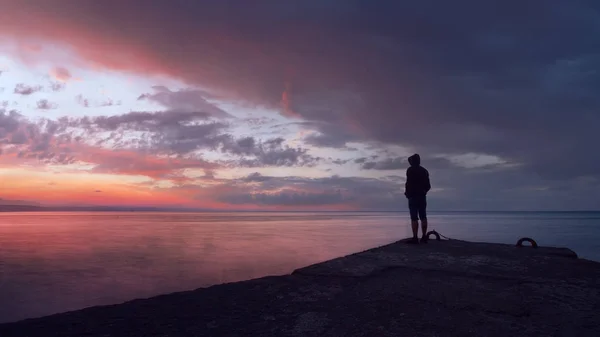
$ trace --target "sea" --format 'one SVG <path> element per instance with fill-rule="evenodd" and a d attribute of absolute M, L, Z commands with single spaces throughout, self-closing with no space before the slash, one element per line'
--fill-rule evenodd
<path fill-rule="evenodd" d="M 221 283 L 291 273 L 294 269 L 396 241 L 410 236 L 410 222 L 406 213 L 376 212 L 217 212 L 195 213 L 81 212 L 34 212 L 30 213 L 0 213 L 0 322 L 7 322 L 79 309 L 91 306 L 111 304 L 173 292 L 189 290 Z M 513 244 L 521 237 L 532 237 L 542 246 L 570 247 L 582 258 L 600 261 L 600 212 L 437 212 L 429 215 L 429 228 L 452 239 Z"/>

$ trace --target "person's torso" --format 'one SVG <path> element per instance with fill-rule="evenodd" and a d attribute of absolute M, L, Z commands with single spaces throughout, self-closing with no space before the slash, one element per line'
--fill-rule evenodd
<path fill-rule="evenodd" d="M 411 193 L 416 195 L 421 194 L 425 194 L 428 188 L 428 171 L 424 167 L 420 166 L 413 166 L 409 168 L 410 172 L 409 173 L 410 179 L 409 183 L 411 187 Z"/>

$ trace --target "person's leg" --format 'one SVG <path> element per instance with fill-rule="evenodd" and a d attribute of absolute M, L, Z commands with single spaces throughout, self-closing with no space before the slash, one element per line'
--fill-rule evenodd
<path fill-rule="evenodd" d="M 418 230 L 419 224 L 418 220 L 411 220 L 411 225 L 413 234 L 413 238 L 418 238 Z"/>
<path fill-rule="evenodd" d="M 426 236 L 428 227 L 428 223 L 426 211 L 427 204 L 426 199 L 426 197 L 423 197 L 423 199 L 420 205 L 418 214 L 421 221 L 422 237 L 424 241 L 428 241 Z"/>
<path fill-rule="evenodd" d="M 418 243 L 418 225 L 419 227 L 418 220 L 418 209 L 414 199 L 409 199 L 409 209 L 411 220 L 411 227 L 413 235 L 413 241 L 417 241 Z"/>

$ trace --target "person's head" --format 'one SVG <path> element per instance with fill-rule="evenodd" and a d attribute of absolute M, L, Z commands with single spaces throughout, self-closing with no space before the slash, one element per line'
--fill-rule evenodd
<path fill-rule="evenodd" d="M 411 166 L 419 166 L 420 164 L 420 158 L 419 154 L 414 154 L 408 158 L 408 161 Z"/>

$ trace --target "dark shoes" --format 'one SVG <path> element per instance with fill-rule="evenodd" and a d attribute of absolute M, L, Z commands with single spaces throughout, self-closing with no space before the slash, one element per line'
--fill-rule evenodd
<path fill-rule="evenodd" d="M 406 243 L 411 244 L 427 243 L 428 241 L 428 237 L 424 236 L 419 240 L 418 237 L 414 237 L 407 240 Z"/>
<path fill-rule="evenodd" d="M 406 243 L 411 244 L 417 244 L 419 243 L 419 239 L 417 237 L 413 237 L 413 238 L 407 240 Z"/>

